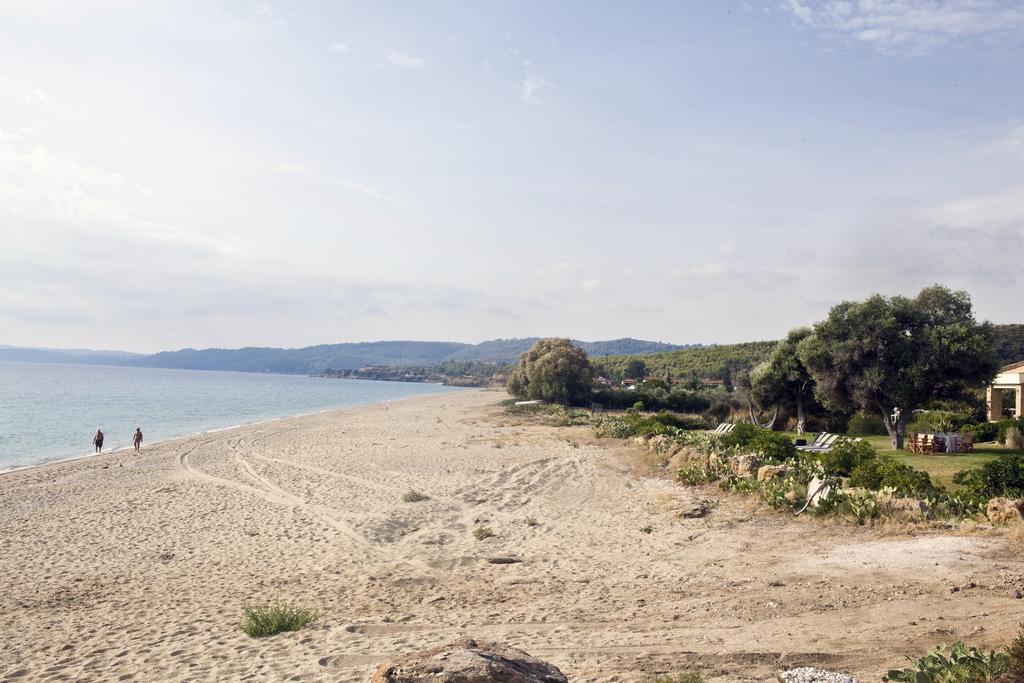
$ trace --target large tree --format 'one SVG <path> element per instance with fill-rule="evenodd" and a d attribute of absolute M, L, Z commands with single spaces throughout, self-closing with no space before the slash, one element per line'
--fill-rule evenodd
<path fill-rule="evenodd" d="M 517 397 L 535 400 L 544 400 L 565 404 L 580 404 L 590 397 L 592 390 L 593 371 L 586 352 L 568 339 L 560 338 L 541 339 L 528 351 L 522 355 L 519 363 L 511 373 L 507 385 L 509 393 Z"/>
<path fill-rule="evenodd" d="M 750 373 L 750 392 L 753 402 L 764 409 L 771 407 L 781 407 L 790 414 L 795 414 L 797 419 L 796 431 L 799 435 L 805 433 L 805 409 L 812 407 L 820 408 L 813 396 L 814 383 L 809 371 L 801 359 L 799 353 L 799 345 L 812 334 L 811 328 L 801 327 L 790 331 L 785 339 L 780 341 L 767 360 L 756 366 Z"/>
<path fill-rule="evenodd" d="M 799 344 L 799 355 L 816 383 L 816 396 L 828 408 L 838 410 L 860 409 L 875 412 L 882 417 L 895 449 L 903 449 L 904 427 L 913 410 L 939 399 L 963 399 L 994 376 L 998 369 L 990 323 L 980 324 L 975 320 L 969 294 L 936 285 L 922 290 L 916 298 L 873 296 L 862 302 L 843 302 L 832 309 L 827 319 L 814 325 L 813 333 Z"/>

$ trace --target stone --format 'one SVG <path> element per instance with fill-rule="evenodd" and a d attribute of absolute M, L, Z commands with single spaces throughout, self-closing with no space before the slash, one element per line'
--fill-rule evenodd
<path fill-rule="evenodd" d="M 1018 524 L 1024 521 L 1024 514 L 1022 514 L 1022 504 L 1024 501 L 997 497 L 989 500 L 987 511 L 987 516 L 990 522 L 995 525 L 1005 525 Z"/>
<path fill-rule="evenodd" d="M 702 518 L 707 515 L 710 508 L 710 502 L 706 500 L 701 500 L 689 504 L 679 510 L 677 514 L 679 518 L 689 518 L 693 519 L 698 518 Z"/>
<path fill-rule="evenodd" d="M 783 478 L 788 474 L 789 470 L 785 465 L 764 465 L 759 468 L 757 472 L 757 482 L 763 482 L 777 478 Z"/>
<path fill-rule="evenodd" d="M 760 463 L 759 456 L 752 454 L 734 456 L 730 461 L 730 467 L 734 474 L 740 477 L 753 477 Z"/>
<path fill-rule="evenodd" d="M 486 558 L 486 562 L 493 564 L 513 564 L 522 562 L 522 560 L 516 557 L 508 556 L 499 556 L 493 557 Z"/>
<path fill-rule="evenodd" d="M 488 682 L 509 683 L 568 683 L 568 679 L 557 667 L 501 642 L 478 642 L 472 639 L 463 639 L 449 644 L 402 656 L 392 661 L 382 662 L 369 677 L 369 683 L 480 683 Z"/>

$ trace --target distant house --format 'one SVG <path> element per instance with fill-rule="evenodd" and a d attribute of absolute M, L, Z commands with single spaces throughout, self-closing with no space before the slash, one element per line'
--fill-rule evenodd
<path fill-rule="evenodd" d="M 636 390 L 637 384 L 638 383 L 636 379 L 623 379 L 620 385 L 628 390 Z"/>
<path fill-rule="evenodd" d="M 592 381 L 596 384 L 602 386 L 611 386 L 613 382 L 609 379 L 604 377 L 597 377 Z"/>
<path fill-rule="evenodd" d="M 702 386 L 712 387 L 723 386 L 724 388 L 724 380 L 720 379 L 706 378 L 702 378 L 700 381 Z"/>

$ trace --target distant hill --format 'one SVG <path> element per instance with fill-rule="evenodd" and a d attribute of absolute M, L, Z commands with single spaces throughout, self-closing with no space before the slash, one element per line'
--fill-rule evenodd
<path fill-rule="evenodd" d="M 278 373 L 287 374 L 319 374 L 329 370 L 353 370 L 372 366 L 429 367 L 449 361 L 494 363 L 502 365 L 513 363 L 536 342 L 537 338 L 486 341 L 476 345 L 454 342 L 389 341 L 333 344 L 290 349 L 263 347 L 249 347 L 238 349 L 186 349 L 143 355 L 108 352 L 94 352 L 29 349 L 0 348 L 0 360 L 104 364 L 162 368 Z M 631 339 L 579 343 L 593 356 L 615 353 L 643 354 L 684 347 L 669 344 Z"/>

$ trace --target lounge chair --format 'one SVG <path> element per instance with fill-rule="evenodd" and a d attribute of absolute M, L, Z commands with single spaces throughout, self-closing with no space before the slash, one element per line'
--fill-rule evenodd
<path fill-rule="evenodd" d="M 807 450 L 815 448 L 821 445 L 822 441 L 829 435 L 827 432 L 819 432 L 810 444 L 806 444 L 801 446 L 796 446 L 797 450 Z"/>
<path fill-rule="evenodd" d="M 837 434 L 827 434 L 826 437 L 817 446 L 803 449 L 805 451 L 817 453 L 830 451 L 835 444 L 842 438 L 846 439 Z"/>

